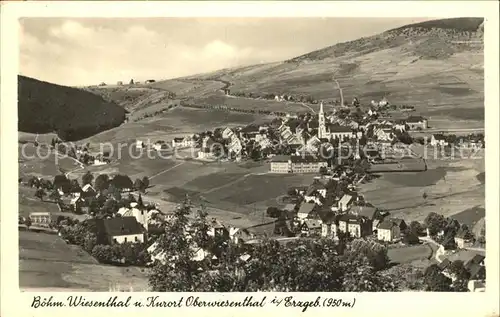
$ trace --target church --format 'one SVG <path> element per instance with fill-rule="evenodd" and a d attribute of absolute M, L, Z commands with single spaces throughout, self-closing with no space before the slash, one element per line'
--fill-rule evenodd
<path fill-rule="evenodd" d="M 323 103 L 320 103 L 320 109 L 318 115 L 318 124 L 319 122 L 318 131 L 318 139 L 337 139 L 342 140 L 350 138 L 355 136 L 352 130 L 349 126 L 342 126 L 334 124 L 328 123 L 327 125 L 324 112 Z"/>

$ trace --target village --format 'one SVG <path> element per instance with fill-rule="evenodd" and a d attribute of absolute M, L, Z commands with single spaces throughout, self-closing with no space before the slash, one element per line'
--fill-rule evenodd
<path fill-rule="evenodd" d="M 357 191 L 358 185 L 371 180 L 375 173 L 412 171 L 417 172 L 427 170 L 425 158 L 411 150 L 412 143 L 440 150 L 461 148 L 473 151 L 484 147 L 484 136 L 480 134 L 464 136 L 433 134 L 428 137 L 411 137 L 414 132 L 425 132 L 429 127 L 427 118 L 411 115 L 404 119 L 392 120 L 385 111 L 391 106 L 385 98 L 378 102 L 372 101 L 365 111 L 355 97 L 350 106 L 332 107 L 334 111 L 325 111 L 326 106 L 321 101 L 319 113 L 281 114 L 267 124 L 238 127 L 223 127 L 182 137 L 176 137 L 169 141 L 137 139 L 134 144 L 136 151 L 147 151 L 192 154 L 191 159 L 222 164 L 245 161 L 264 161 L 268 166 L 268 174 L 313 174 L 313 183 L 289 188 L 282 198 L 285 208 L 271 206 L 261 212 L 275 219 L 273 236 L 267 237 L 260 236 L 247 228 L 240 228 L 228 225 L 208 215 L 206 229 L 209 235 L 234 244 L 257 244 L 265 238 L 286 241 L 290 239 L 325 239 L 342 240 L 364 239 L 390 246 L 432 243 L 439 247 L 435 255 L 441 272 L 453 278 L 448 269 L 452 263 L 445 257 L 459 249 L 464 249 L 485 243 L 484 237 L 476 237 L 468 226 L 431 212 L 424 222 L 413 221 L 409 223 L 393 216 L 381 206 L 374 206 Z M 21 186 L 33 188 L 38 199 L 56 203 L 60 211 L 69 215 L 54 216 L 47 212 L 31 212 L 28 217 L 19 216 L 19 230 L 47 231 L 60 235 L 67 243 L 78 245 L 102 263 L 124 265 L 149 266 L 158 261 L 167 261 L 157 240 L 167 224 L 175 219 L 177 213 L 161 211 L 157 204 L 148 201 L 149 180 L 147 176 L 133 181 L 126 175 L 97 175 L 87 172 L 80 182 L 62 173 L 51 180 L 34 177 L 19 180 Z M 113 160 L 108 153 L 89 154 L 90 145 L 70 146 L 54 139 L 50 147 L 79 161 L 83 166 L 108 164 Z M 484 258 L 475 257 L 464 265 L 468 273 L 468 291 L 484 291 Z M 192 245 L 197 261 L 209 257 L 215 262 L 218 257 L 199 245 Z M 189 207 L 188 219 L 195 223 L 197 217 L 188 195 L 179 208 Z M 84 216 L 84 221 L 75 220 L 72 214 Z M 404 106 L 401 111 L 412 108 Z"/>

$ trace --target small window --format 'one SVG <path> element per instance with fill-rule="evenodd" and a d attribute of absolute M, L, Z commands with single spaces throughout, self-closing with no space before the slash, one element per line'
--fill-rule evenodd
<path fill-rule="evenodd" d="M 127 237 L 125 237 L 124 240 L 124 242 L 127 242 Z"/>
<path fill-rule="evenodd" d="M 137 236 L 135 238 L 135 242 L 138 242 L 139 240 Z"/>

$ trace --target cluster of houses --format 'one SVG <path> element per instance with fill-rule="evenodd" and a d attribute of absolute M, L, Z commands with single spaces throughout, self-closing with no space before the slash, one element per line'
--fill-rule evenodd
<path fill-rule="evenodd" d="M 335 109 L 331 112 L 325 112 L 324 105 L 320 102 L 320 109 L 316 117 L 310 113 L 298 115 L 288 114 L 284 116 L 275 118 L 272 123 L 259 125 L 252 124 L 244 127 L 226 127 L 217 129 L 218 133 L 212 131 L 180 137 L 175 137 L 171 142 L 171 148 L 196 148 L 198 158 L 205 160 L 214 160 L 218 158 L 225 158 L 238 161 L 246 157 L 252 157 L 251 152 L 255 149 L 260 152 L 259 158 L 271 158 L 278 156 L 271 162 L 276 162 L 271 168 L 271 172 L 282 172 L 286 169 L 293 172 L 302 173 L 316 172 L 324 164 L 320 162 L 309 162 L 302 168 L 285 168 L 285 162 L 296 161 L 294 157 L 287 159 L 279 155 L 296 154 L 305 152 L 315 154 L 322 147 L 351 140 L 360 140 L 364 138 L 382 144 L 391 144 L 400 134 L 412 130 L 427 129 L 427 119 L 420 116 L 411 116 L 404 120 L 395 121 L 378 119 L 379 115 L 375 106 L 364 112 L 358 108 L 353 112 L 348 109 Z M 157 141 L 152 144 L 147 144 L 143 141 L 137 139 L 137 148 L 143 148 L 148 147 L 158 151 L 170 148 L 168 143 L 164 141 Z"/>
<path fill-rule="evenodd" d="M 297 210 L 296 217 L 294 218 L 295 226 L 299 227 L 302 235 L 309 236 L 313 235 L 337 239 L 339 233 L 348 233 L 351 237 L 360 238 L 374 236 L 380 241 L 391 242 L 398 242 L 401 238 L 401 234 L 407 227 L 406 223 L 401 219 L 388 217 L 388 213 L 382 212 L 368 203 L 350 186 L 351 191 L 339 197 L 333 197 L 330 203 L 326 203 L 327 190 L 326 183 L 327 179 L 317 179 L 306 189 L 299 190 L 298 193 L 303 199 L 299 206 L 291 205 L 286 206 L 285 209 Z"/>
<path fill-rule="evenodd" d="M 464 261 L 464 269 L 469 273 L 467 287 L 470 292 L 485 292 L 486 287 L 485 286 L 486 273 L 485 260 L 485 256 L 478 254 L 473 254 L 468 260 Z M 455 281 L 457 278 L 451 269 L 452 265 L 452 261 L 447 258 L 438 264 L 438 266 L 441 272 L 442 273 L 453 281 Z"/>

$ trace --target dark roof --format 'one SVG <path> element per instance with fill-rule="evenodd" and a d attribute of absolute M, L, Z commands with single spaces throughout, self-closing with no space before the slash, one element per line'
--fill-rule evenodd
<path fill-rule="evenodd" d="M 406 222 L 402 219 L 398 218 L 389 218 L 388 220 L 392 221 L 394 223 L 399 227 L 401 228 L 402 227 L 406 226 Z"/>
<path fill-rule="evenodd" d="M 379 224 L 377 228 L 380 229 L 385 229 L 389 230 L 393 228 L 398 226 L 393 222 L 389 220 L 384 220 Z"/>
<path fill-rule="evenodd" d="M 485 256 L 478 254 L 475 255 L 475 256 L 468 261 L 467 262 L 465 265 L 466 268 L 474 264 L 480 264 L 484 261 L 485 257 Z"/>
<path fill-rule="evenodd" d="M 367 218 L 371 220 L 375 219 L 376 213 L 376 208 L 368 206 L 355 206 L 351 208 L 351 212 Z"/>
<path fill-rule="evenodd" d="M 472 238 L 469 233 L 468 230 L 463 230 L 461 227 L 456 234 L 455 237 L 458 238 L 464 239 L 468 239 Z"/>
<path fill-rule="evenodd" d="M 310 190 L 317 190 L 326 189 L 325 185 L 322 182 L 318 181 L 313 181 L 313 183 L 307 188 Z"/>
<path fill-rule="evenodd" d="M 173 141 L 178 142 L 182 142 L 184 139 L 185 138 L 177 137 L 173 139 L 175 140 Z"/>
<path fill-rule="evenodd" d="M 320 221 L 313 219 L 306 219 L 304 223 L 305 226 L 310 229 L 314 229 L 321 228 L 321 224 Z"/>
<path fill-rule="evenodd" d="M 438 266 L 441 270 L 445 270 L 447 268 L 451 265 L 451 261 L 447 258 L 445 258 L 442 262 L 438 264 Z"/>
<path fill-rule="evenodd" d="M 321 210 L 317 212 L 320 219 L 321 219 L 323 223 L 328 224 L 334 223 L 336 219 L 335 219 L 336 217 L 335 213 L 330 210 Z"/>
<path fill-rule="evenodd" d="M 272 157 L 270 161 L 273 162 L 288 162 L 290 160 L 290 156 L 288 155 L 279 155 Z"/>
<path fill-rule="evenodd" d="M 336 124 L 330 124 L 328 128 L 329 128 L 329 131 L 333 133 L 338 132 L 352 132 L 352 128 L 348 126 L 343 126 Z"/>
<path fill-rule="evenodd" d="M 446 139 L 444 135 L 442 134 L 433 134 L 434 139 L 439 140 L 444 140 Z"/>
<path fill-rule="evenodd" d="M 415 123 L 422 122 L 423 120 L 427 120 L 424 117 L 420 116 L 411 116 L 406 119 L 406 122 Z"/>
<path fill-rule="evenodd" d="M 102 221 L 102 225 L 105 232 L 108 236 L 116 236 L 125 235 L 140 234 L 144 232 L 144 229 L 140 223 L 138 223 L 135 217 L 131 216 L 132 217 L 116 217 L 108 219 L 101 219 L 96 222 Z"/>
<path fill-rule="evenodd" d="M 485 267 L 478 264 L 474 263 L 468 269 L 470 273 L 470 279 L 472 280 L 476 279 L 480 279 L 484 278 L 485 274 Z"/>
<path fill-rule="evenodd" d="M 320 157 L 316 157 L 312 155 L 292 155 L 290 158 L 293 164 L 294 163 L 308 163 L 325 162 Z"/>
<path fill-rule="evenodd" d="M 303 202 L 305 203 L 302 203 L 298 211 L 298 213 L 301 213 L 308 214 L 313 210 L 316 205 L 313 203 L 309 203 Z"/>
<path fill-rule="evenodd" d="M 245 127 L 240 130 L 240 132 L 247 133 L 256 132 L 254 133 L 259 132 L 259 126 L 251 125 L 249 125 Z"/>
<path fill-rule="evenodd" d="M 319 123 L 318 120 L 310 120 L 308 123 L 309 128 L 314 129 L 314 128 L 318 128 L 319 127 Z"/>

